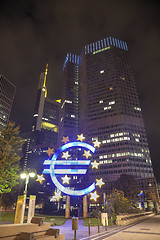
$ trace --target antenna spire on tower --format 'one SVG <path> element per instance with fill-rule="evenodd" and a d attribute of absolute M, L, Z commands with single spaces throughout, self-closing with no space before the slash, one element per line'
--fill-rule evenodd
<path fill-rule="evenodd" d="M 43 87 L 47 86 L 46 85 L 46 81 L 48 69 L 48 64 L 47 62 L 46 67 L 44 79 Z"/>

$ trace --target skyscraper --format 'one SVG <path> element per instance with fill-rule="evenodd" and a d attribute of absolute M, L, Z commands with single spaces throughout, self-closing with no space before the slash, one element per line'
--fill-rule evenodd
<path fill-rule="evenodd" d="M 16 87 L 8 80 L 4 77 L 5 76 L 0 75 L 0 129 L 7 126 L 7 125 L 9 118 L 13 102 L 16 89 Z"/>
<path fill-rule="evenodd" d="M 80 85 L 79 83 L 80 79 L 79 75 L 80 73 L 79 56 L 72 54 L 67 54 L 63 69 L 64 70 L 63 77 L 64 82 L 63 83 L 63 88 L 61 100 L 61 109 L 60 114 L 59 135 L 59 144 L 62 139 L 63 136 L 69 136 L 70 140 L 74 140 L 75 136 L 79 131 L 80 125 L 79 126 L 80 100 Z"/>
<path fill-rule="evenodd" d="M 33 135 L 37 135 L 37 139 L 35 141 L 39 144 L 43 144 L 47 146 L 53 145 L 56 147 L 57 144 L 58 132 L 59 112 L 60 102 L 47 97 L 47 92 L 46 81 L 48 68 L 48 64 L 47 63 L 45 72 L 41 73 L 38 88 L 37 97 L 36 101 L 32 127 L 32 132 L 36 133 Z"/>
<path fill-rule="evenodd" d="M 25 167 L 35 168 L 40 174 L 42 171 L 44 158 L 47 157 L 46 153 L 45 153 L 49 146 L 51 148 L 57 148 L 58 132 L 59 112 L 60 102 L 47 97 L 47 92 L 46 81 L 48 68 L 48 64 L 47 64 L 45 72 L 41 73 L 38 88 L 37 96 L 33 118 L 32 131 L 31 137 L 27 139 L 26 146 L 25 155 L 23 160 L 24 164 L 24 168 Z"/>
<path fill-rule="evenodd" d="M 93 157 L 99 164 L 98 170 L 93 169 L 89 172 L 90 178 L 101 177 L 106 184 L 104 188 L 106 190 L 110 189 L 110 184 L 114 182 L 119 178 L 121 174 L 129 174 L 134 176 L 143 190 L 150 186 L 155 187 L 155 180 L 153 172 L 151 159 L 146 136 L 141 110 L 136 89 L 134 77 L 129 60 L 127 43 L 111 37 L 108 37 L 104 39 L 86 46 L 82 51 L 80 57 L 70 54 L 67 55 L 64 66 L 64 81 L 63 100 L 61 108 L 61 126 L 63 124 L 61 135 L 67 135 L 72 138 L 83 131 L 87 142 L 92 142 L 96 140 L 101 141 L 101 146 Z M 72 91 L 72 96 L 76 94 L 75 90 L 78 85 L 78 91 L 74 102 L 69 91 Z M 78 128 L 72 123 L 72 115 L 76 119 Z M 76 59 L 80 59 L 79 63 Z"/>

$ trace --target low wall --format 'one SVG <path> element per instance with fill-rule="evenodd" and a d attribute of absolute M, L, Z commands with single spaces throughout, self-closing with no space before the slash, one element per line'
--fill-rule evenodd
<path fill-rule="evenodd" d="M 19 236 L 21 232 L 32 233 L 33 233 L 34 236 L 36 240 L 37 239 L 41 236 L 45 236 L 40 238 L 43 240 L 44 239 L 49 239 L 51 238 L 52 240 L 57 239 L 55 240 L 63 240 L 65 239 L 64 234 L 59 235 L 57 238 L 56 238 L 53 236 L 47 236 L 45 235 L 46 231 L 50 228 L 51 224 L 49 223 L 45 223 L 41 226 L 40 226 L 37 224 L 28 223 L 24 223 L 22 224 L 12 224 L 0 225 L 0 240 L 2 239 L 7 240 L 17 240 L 21 238 Z"/>
<path fill-rule="evenodd" d="M 127 225 L 132 223 L 137 222 L 144 219 L 152 216 L 155 215 L 153 212 L 147 212 L 143 213 L 129 214 L 127 214 L 117 215 L 116 224 L 119 225 Z"/>

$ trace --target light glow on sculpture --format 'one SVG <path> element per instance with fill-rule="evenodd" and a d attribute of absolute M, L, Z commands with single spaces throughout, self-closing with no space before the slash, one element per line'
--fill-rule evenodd
<path fill-rule="evenodd" d="M 96 160 L 93 161 L 95 162 L 91 162 L 92 168 L 94 168 L 98 169 L 98 167 L 100 163 L 96 162 Z"/>
<path fill-rule="evenodd" d="M 78 138 L 76 139 L 79 140 L 82 142 L 85 138 L 82 133 L 81 135 L 77 135 Z"/>
<path fill-rule="evenodd" d="M 102 179 L 101 177 L 101 179 L 97 180 L 99 179 L 96 179 L 96 186 L 99 186 L 101 189 L 101 186 L 105 184 Z"/>
<path fill-rule="evenodd" d="M 97 201 L 97 199 L 99 196 L 96 191 L 92 193 L 90 193 L 91 195 L 90 201 L 91 200 Z"/>
<path fill-rule="evenodd" d="M 83 156 L 85 156 L 88 160 L 88 157 L 92 156 L 90 152 L 91 151 L 88 151 L 84 150 L 84 152 Z"/>
<path fill-rule="evenodd" d="M 43 175 L 44 174 L 40 175 L 37 175 L 37 177 L 36 181 L 39 181 L 41 185 L 43 182 L 43 181 L 45 181 L 45 179 Z"/>
<path fill-rule="evenodd" d="M 61 191 L 57 192 L 55 192 L 55 197 L 58 202 L 62 197 L 61 194 Z"/>
<path fill-rule="evenodd" d="M 61 193 L 62 192 L 58 190 L 57 193 L 55 190 L 54 194 L 55 195 L 50 198 L 50 202 L 56 201 L 60 202 L 58 201 L 62 198 Z"/>
<path fill-rule="evenodd" d="M 63 137 L 62 143 L 63 141 L 66 145 L 67 142 L 69 142 L 69 137 L 67 136 L 68 137 Z"/>
<path fill-rule="evenodd" d="M 60 163 L 63 162 L 64 163 L 68 162 L 68 161 L 58 160 L 57 159 L 60 154 L 61 153 L 67 149 L 77 147 L 81 147 L 91 151 L 93 153 L 95 152 L 95 148 L 89 144 L 82 142 L 70 142 L 64 145 L 56 151 L 51 160 L 52 161 L 46 160 L 44 161 L 44 165 L 50 165 L 50 169 L 44 169 L 43 172 L 44 173 L 50 174 L 52 180 L 56 187 L 62 192 L 68 195 L 78 196 L 82 196 L 91 192 L 95 189 L 95 183 L 93 183 L 88 187 L 84 189 L 80 190 L 75 190 L 68 188 L 64 187 L 58 180 L 56 176 L 57 173 L 55 172 L 59 172 L 59 174 L 82 174 L 86 174 L 87 170 L 88 169 L 59 169 L 61 168 L 55 169 L 55 165 L 56 167 L 58 162 L 59 161 L 60 164 L 58 165 L 64 165 Z M 86 160 L 69 160 L 70 162 L 74 162 L 73 163 L 72 165 L 76 166 L 77 165 L 82 165 L 84 164 L 80 163 L 82 161 L 86 163 L 83 165 L 89 165 L 90 163 L 90 161 Z M 76 161 L 77 163 L 76 165 L 75 163 Z M 68 172 L 65 171 L 67 170 Z"/>
<path fill-rule="evenodd" d="M 48 150 L 46 152 L 47 155 L 49 156 L 53 155 L 55 151 L 53 151 L 55 150 L 48 147 Z"/>
<path fill-rule="evenodd" d="M 55 164 L 56 165 L 89 165 L 91 161 L 89 160 L 57 160 Z M 51 160 L 45 160 L 43 164 L 44 165 L 50 165 L 51 164 Z"/>
<path fill-rule="evenodd" d="M 65 173 L 68 174 L 73 174 L 71 175 L 78 174 L 82 174 L 80 175 L 86 174 L 87 170 L 85 169 L 56 169 L 54 170 L 55 174 L 60 174 L 61 175 Z M 48 173 L 51 173 L 51 169 L 46 169 L 42 172 L 46 174 Z"/>
<path fill-rule="evenodd" d="M 65 183 L 69 184 L 69 182 L 71 178 L 66 175 L 64 176 L 66 177 L 62 177 L 63 183 L 64 184 Z"/>
<path fill-rule="evenodd" d="M 70 157 L 72 156 L 70 154 L 69 156 L 68 150 L 67 152 L 63 152 L 63 154 L 62 158 L 65 158 L 66 160 Z"/>
<path fill-rule="evenodd" d="M 100 142 L 96 139 L 94 143 L 93 141 L 94 147 L 100 147 L 101 143 L 102 142 Z"/>

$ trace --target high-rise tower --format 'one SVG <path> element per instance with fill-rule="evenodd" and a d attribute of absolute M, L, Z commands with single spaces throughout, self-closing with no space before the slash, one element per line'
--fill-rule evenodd
<path fill-rule="evenodd" d="M 63 83 L 63 92 L 61 100 L 60 122 L 59 127 L 59 144 L 63 137 L 64 136 L 69 136 L 70 141 L 71 140 L 75 140 L 76 133 L 77 134 L 78 134 L 80 126 L 79 125 L 80 103 L 80 84 L 79 79 L 80 81 L 79 75 L 80 73 L 79 56 L 72 54 L 67 54 L 65 62 L 63 68 L 64 72 L 63 75 L 64 82 Z"/>
<path fill-rule="evenodd" d="M 16 89 L 16 87 L 8 80 L 4 77 L 5 76 L 0 75 L 0 129 L 7 126 L 7 125 L 9 118 L 13 102 Z"/>
<path fill-rule="evenodd" d="M 38 87 L 38 91 L 37 96 L 35 108 L 33 119 L 32 132 L 34 132 L 38 133 L 37 140 L 37 144 L 43 144 L 47 146 L 53 145 L 55 146 L 57 145 L 58 133 L 59 112 L 59 110 L 60 102 L 47 97 L 47 91 L 46 82 L 48 69 L 48 65 L 47 63 L 45 72 L 41 73 Z"/>
<path fill-rule="evenodd" d="M 48 68 L 48 63 L 46 66 L 46 70 L 40 74 L 40 78 L 38 88 L 37 98 L 36 100 L 35 111 L 33 125 L 32 129 L 33 131 L 37 130 L 41 131 L 41 127 L 43 114 L 45 99 L 47 96 L 47 92 L 46 83 Z"/>
<path fill-rule="evenodd" d="M 41 73 L 38 88 L 37 96 L 33 118 L 32 131 L 31 137 L 27 139 L 25 153 L 23 159 L 23 164 L 25 169 L 27 167 L 36 169 L 39 173 L 41 173 L 43 169 L 43 162 L 45 157 L 47 157 L 46 152 L 48 148 L 48 147 L 53 148 L 57 148 L 58 132 L 59 112 L 60 102 L 47 97 L 47 91 L 46 82 L 48 69 L 48 65 L 47 63 L 45 72 Z"/>
<path fill-rule="evenodd" d="M 101 142 L 101 146 L 93 157 L 99 164 L 99 168 L 90 172 L 90 178 L 94 177 L 102 177 L 106 184 L 106 191 L 109 184 L 117 180 L 121 174 L 129 174 L 135 177 L 143 189 L 149 186 L 155 186 L 155 180 L 153 172 L 151 159 L 146 136 L 141 110 L 136 89 L 134 77 L 128 57 L 128 48 L 126 42 L 121 41 L 112 37 L 108 37 L 100 41 L 87 45 L 82 52 L 80 58 L 78 65 L 72 58 L 72 54 L 67 56 L 64 67 L 64 85 L 62 109 L 66 106 L 65 110 L 61 111 L 61 120 L 66 124 L 66 128 L 69 129 L 68 118 L 71 118 L 71 114 L 76 118 L 79 123 L 77 130 L 72 123 L 70 127 L 73 131 L 64 132 L 65 128 L 61 128 L 61 135 L 80 134 L 82 129 L 87 141 L 92 142 L 96 139 Z M 76 100 L 77 105 L 75 109 L 73 108 L 73 100 L 66 95 L 68 89 L 72 89 L 72 95 L 76 94 L 74 88 L 77 81 L 79 88 Z M 74 79 L 76 75 L 78 80 Z M 69 109 L 73 109 L 72 113 Z M 76 109 L 80 109 L 77 113 Z"/>

